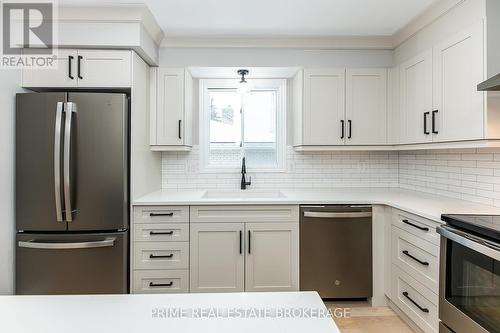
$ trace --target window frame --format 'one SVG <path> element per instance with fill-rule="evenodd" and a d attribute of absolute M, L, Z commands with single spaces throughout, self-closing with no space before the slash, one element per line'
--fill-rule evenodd
<path fill-rule="evenodd" d="M 241 173 L 241 162 L 234 166 L 212 165 L 209 164 L 210 134 L 210 118 L 208 110 L 209 99 L 208 94 L 208 89 L 233 89 L 237 90 L 239 83 L 238 79 L 199 79 L 199 160 L 199 173 Z M 248 91 L 255 90 L 276 90 L 276 165 L 272 167 L 259 166 L 255 167 L 247 166 L 247 172 L 285 172 L 286 136 L 286 79 L 267 79 L 247 79 Z M 242 102 L 243 114 L 244 116 L 245 108 L 244 103 Z"/>

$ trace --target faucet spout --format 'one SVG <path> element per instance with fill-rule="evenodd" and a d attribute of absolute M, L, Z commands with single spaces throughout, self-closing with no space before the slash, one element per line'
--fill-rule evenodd
<path fill-rule="evenodd" d="M 242 162 L 242 167 L 241 172 L 242 176 L 241 181 L 241 190 L 246 190 L 244 189 L 248 188 L 246 187 L 251 185 L 251 178 L 249 178 L 249 181 L 246 181 L 246 176 L 245 178 L 246 172 L 246 168 L 245 157 L 243 157 Z"/>

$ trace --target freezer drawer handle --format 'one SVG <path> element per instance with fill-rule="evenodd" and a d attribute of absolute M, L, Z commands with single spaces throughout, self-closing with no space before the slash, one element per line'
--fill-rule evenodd
<path fill-rule="evenodd" d="M 424 308 L 422 307 L 409 296 L 408 291 L 407 293 L 406 291 L 402 293 L 403 295 L 404 296 L 420 310 L 425 313 L 427 313 L 430 311 L 426 308 Z"/>
<path fill-rule="evenodd" d="M 156 231 L 150 231 L 150 233 L 148 234 L 153 235 L 173 235 L 173 231 L 158 232 Z"/>
<path fill-rule="evenodd" d="M 403 223 L 404 223 L 420 230 L 425 231 L 429 231 L 429 228 L 427 227 L 422 227 L 413 223 L 409 222 L 407 219 L 403 219 L 402 222 Z"/>
<path fill-rule="evenodd" d="M 81 242 L 63 243 L 44 242 L 42 241 L 39 242 L 35 240 L 23 241 L 18 241 L 18 246 L 23 248 L 44 249 L 56 249 L 54 250 L 63 249 L 86 249 L 91 248 L 110 247 L 114 247 L 116 238 L 105 238 L 104 240 L 98 241 Z"/>
<path fill-rule="evenodd" d="M 401 252 L 410 258 L 414 260 L 422 265 L 427 266 L 429 266 L 429 262 L 423 261 L 422 261 L 419 259 L 410 254 L 409 253 L 407 250 L 405 250 Z"/>
<path fill-rule="evenodd" d="M 173 256 L 173 254 L 165 255 L 156 255 L 150 254 L 149 258 L 151 259 L 164 258 L 172 258 Z"/>
<path fill-rule="evenodd" d="M 149 287 L 171 287 L 173 285 L 173 281 L 172 281 L 168 283 L 155 283 L 151 282 L 149 283 Z"/>
<path fill-rule="evenodd" d="M 173 216 L 174 213 L 172 212 L 168 212 L 170 213 L 150 213 L 149 215 L 150 217 L 163 216 Z"/>
<path fill-rule="evenodd" d="M 323 218 L 357 218 L 370 217 L 372 216 L 372 212 L 315 212 L 311 211 L 309 212 L 304 212 L 304 217 Z"/>

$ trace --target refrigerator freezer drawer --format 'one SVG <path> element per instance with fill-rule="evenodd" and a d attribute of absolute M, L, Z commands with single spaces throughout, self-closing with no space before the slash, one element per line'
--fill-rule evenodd
<path fill-rule="evenodd" d="M 128 232 L 120 233 L 72 234 L 17 234 L 16 273 L 16 294 L 24 294 L 33 295 L 42 294 L 46 295 L 69 294 L 115 294 L 128 292 L 128 262 L 127 257 L 128 247 L 127 242 Z"/>

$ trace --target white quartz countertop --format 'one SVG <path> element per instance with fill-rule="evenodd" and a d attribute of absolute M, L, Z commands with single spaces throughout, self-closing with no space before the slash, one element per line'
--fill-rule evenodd
<path fill-rule="evenodd" d="M 266 293 L 177 294 L 133 295 L 78 295 L 56 296 L 0 296 L 0 332 L 77 333 L 99 332 L 116 333 L 132 332 L 221 333 L 301 333 L 305 332 L 318 333 L 340 333 L 333 319 L 329 317 L 325 306 L 316 292 L 285 292 L 281 293 L 270 292 Z"/>
<path fill-rule="evenodd" d="M 272 194 L 279 191 L 252 190 L 240 191 L 227 191 L 227 196 L 223 195 L 224 191 L 210 190 L 217 194 L 213 196 L 207 194 L 207 190 L 160 190 L 149 194 L 133 201 L 133 205 L 240 205 L 247 204 L 251 205 L 272 204 L 378 204 L 390 206 L 439 222 L 441 214 L 495 214 L 500 215 L 500 208 L 421 192 L 395 188 L 338 188 L 333 190 L 281 190 L 280 196 Z"/>

